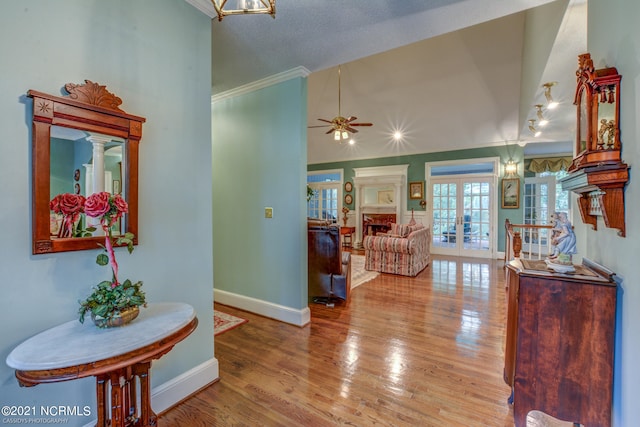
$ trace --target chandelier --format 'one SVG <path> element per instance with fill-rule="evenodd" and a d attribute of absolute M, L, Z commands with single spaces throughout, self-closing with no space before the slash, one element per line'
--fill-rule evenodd
<path fill-rule="evenodd" d="M 275 18 L 275 0 L 211 0 L 218 15 L 218 20 L 221 21 L 225 16 L 230 15 L 255 14 L 268 14 Z M 228 4 L 230 3 L 235 3 L 235 9 Z"/>

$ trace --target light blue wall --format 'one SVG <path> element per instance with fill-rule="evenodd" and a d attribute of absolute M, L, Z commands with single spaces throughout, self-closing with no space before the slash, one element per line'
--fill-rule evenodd
<path fill-rule="evenodd" d="M 73 183 L 74 159 L 74 144 L 67 140 L 51 138 L 50 151 L 50 194 L 53 196 L 57 194 L 68 192 L 73 193 L 74 187 Z"/>
<path fill-rule="evenodd" d="M 214 268 L 216 289 L 296 309 L 307 307 L 306 185 L 306 78 L 299 77 L 242 95 L 213 103 L 213 164 Z M 264 214 L 265 207 L 273 207 L 273 218 L 267 219 Z"/>
<path fill-rule="evenodd" d="M 481 148 L 412 155 L 328 163 L 308 165 L 308 171 L 343 169 L 344 173 L 343 180 L 352 182 L 355 175 L 354 168 L 372 167 L 405 164 L 409 165 L 407 172 L 407 182 L 418 181 L 425 182 L 425 163 L 432 162 L 480 158 L 499 157 L 501 165 L 497 173 L 501 178 L 504 173 L 503 167 L 510 159 L 518 164 L 518 170 L 521 180 L 521 196 L 523 192 L 524 181 L 523 177 L 524 152 L 522 147 L 514 144 L 508 146 L 488 147 Z M 497 240 L 498 250 L 503 252 L 505 244 L 505 235 L 504 224 L 507 217 L 511 222 L 518 223 L 522 222 L 523 214 L 523 205 L 521 197 L 520 209 L 504 209 L 498 208 Z M 408 199 L 406 209 L 418 211 L 423 210 L 419 204 L 419 200 Z M 499 180 L 496 193 L 499 198 L 501 194 L 501 180 Z M 355 197 L 353 203 L 348 206 L 351 210 L 355 209 Z"/>
<path fill-rule="evenodd" d="M 640 351 L 640 277 L 638 273 L 638 264 L 640 249 L 640 222 L 637 214 L 640 210 L 640 182 L 635 167 L 640 164 L 640 128 L 638 121 L 640 111 L 640 30 L 637 19 L 640 14 L 640 3 L 636 0 L 588 0 L 588 48 L 597 69 L 614 65 L 622 76 L 621 91 L 620 121 L 623 160 L 631 166 L 630 180 L 625 192 L 625 202 L 626 238 L 617 237 L 615 230 L 604 227 L 603 221 L 599 219 L 597 231 L 585 230 L 577 238 L 586 240 L 586 257 L 602 263 L 617 273 L 622 282 L 619 294 L 614 387 L 614 426 L 618 427 L 638 425 L 640 418 L 640 406 L 637 401 L 640 394 L 640 367 L 638 363 Z"/>
<path fill-rule="evenodd" d="M 82 83 L 85 78 L 104 85 L 123 100 L 122 108 L 129 113 L 146 117 L 140 149 L 139 182 L 139 245 L 131 256 L 124 249 L 117 252 L 122 277 L 143 281 L 149 302 L 181 301 L 194 305 L 200 320 L 198 328 L 191 336 L 154 364 L 151 384 L 156 387 L 213 358 L 213 310 L 211 152 L 210 102 L 211 70 L 211 20 L 182 0 L 64 0 L 4 0 L 0 8 L 0 128 L 3 134 L 0 144 L 0 219 L 3 231 L 0 241 L 0 324 L 0 402 L 4 405 L 92 405 L 92 418 L 71 418 L 67 426 L 83 425 L 95 417 L 95 386 L 93 378 L 21 389 L 4 361 L 12 349 L 26 338 L 50 327 L 76 318 L 79 300 L 89 293 L 91 287 L 105 278 L 105 269 L 94 264 L 96 250 L 31 256 L 31 229 L 30 100 L 24 96 L 29 89 L 58 95 L 66 82 Z"/>

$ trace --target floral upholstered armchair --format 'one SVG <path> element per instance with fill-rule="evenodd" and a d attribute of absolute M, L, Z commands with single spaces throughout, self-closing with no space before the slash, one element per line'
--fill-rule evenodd
<path fill-rule="evenodd" d="M 430 263 L 430 246 L 431 236 L 430 229 L 421 224 L 391 224 L 391 230 L 386 234 L 371 236 L 365 236 L 363 243 L 365 251 L 365 269 L 387 273 L 414 277 Z"/>

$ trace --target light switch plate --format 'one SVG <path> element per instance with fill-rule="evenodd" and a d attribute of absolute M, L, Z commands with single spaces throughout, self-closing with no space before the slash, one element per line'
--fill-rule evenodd
<path fill-rule="evenodd" d="M 265 207 L 265 218 L 272 218 L 273 216 L 273 208 L 269 207 Z"/>

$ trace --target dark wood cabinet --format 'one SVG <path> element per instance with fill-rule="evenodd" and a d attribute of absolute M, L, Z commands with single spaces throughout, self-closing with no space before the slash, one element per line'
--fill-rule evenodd
<path fill-rule="evenodd" d="M 536 409 L 563 420 L 577 422 L 587 426 L 611 426 L 611 420 L 616 300 L 617 286 L 613 279 L 614 274 L 605 268 L 587 260 L 572 274 L 558 274 L 546 270 L 544 261 L 514 260 L 507 264 L 507 296 L 508 300 L 504 379 L 512 388 L 515 425 L 525 427 L 527 412 Z"/>

